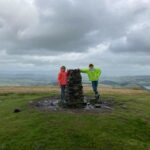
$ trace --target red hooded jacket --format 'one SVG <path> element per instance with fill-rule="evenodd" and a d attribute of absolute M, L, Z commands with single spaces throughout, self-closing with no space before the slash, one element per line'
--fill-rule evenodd
<path fill-rule="evenodd" d="M 60 71 L 58 75 L 58 83 L 61 85 L 66 85 L 67 83 L 67 72 L 65 71 L 62 70 L 64 69 L 60 69 Z"/>

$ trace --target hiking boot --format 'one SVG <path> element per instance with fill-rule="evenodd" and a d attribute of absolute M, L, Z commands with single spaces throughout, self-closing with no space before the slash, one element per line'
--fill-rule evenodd
<path fill-rule="evenodd" d="M 101 98 L 99 94 L 97 94 L 96 93 L 95 98 L 97 102 L 97 103 L 102 104 Z"/>
<path fill-rule="evenodd" d="M 99 100 L 100 96 L 99 94 L 95 94 L 96 101 L 97 100 Z"/>

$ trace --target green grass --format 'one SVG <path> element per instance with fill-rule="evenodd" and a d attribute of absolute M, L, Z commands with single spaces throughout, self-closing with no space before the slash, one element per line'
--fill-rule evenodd
<path fill-rule="evenodd" d="M 57 112 L 58 113 L 50 112 L 41 112 L 35 109 L 31 109 L 28 105 L 28 102 L 41 97 L 51 95 L 49 94 L 17 94 L 13 93 L 7 94 L 0 94 L 0 150 L 150 150 L 150 92 L 144 93 L 138 94 L 132 94 L 128 95 L 122 94 L 103 94 L 103 99 L 111 99 L 115 100 L 116 106 L 112 113 L 90 114 L 83 113 L 81 114 L 77 113 Z M 19 113 L 13 113 L 13 109 L 16 107 L 20 107 L 23 111 Z M 125 109 L 121 108 L 118 104 L 123 103 L 128 107 Z"/>

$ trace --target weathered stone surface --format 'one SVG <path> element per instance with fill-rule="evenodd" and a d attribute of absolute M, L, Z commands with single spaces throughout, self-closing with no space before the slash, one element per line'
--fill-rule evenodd
<path fill-rule="evenodd" d="M 79 70 L 77 69 L 73 69 L 75 70 L 68 70 L 68 79 L 67 83 L 68 81 L 67 86 L 65 91 L 65 95 L 66 105 L 69 107 L 76 107 L 74 108 L 83 107 L 84 105 L 84 98 L 83 93 L 82 78 Z"/>

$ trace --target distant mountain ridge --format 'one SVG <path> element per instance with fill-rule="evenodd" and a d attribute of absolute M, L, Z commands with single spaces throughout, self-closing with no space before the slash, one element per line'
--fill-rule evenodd
<path fill-rule="evenodd" d="M 53 85 L 57 84 L 57 75 L 53 76 L 54 75 L 44 74 L 31 73 L 23 74 L 24 73 L 18 74 L 7 74 L 1 73 L 0 76 L 0 86 L 30 86 L 47 85 Z M 120 76 L 118 77 L 101 77 L 99 83 L 105 85 L 115 87 L 126 87 L 128 88 L 133 87 L 145 89 L 143 88 L 148 87 L 150 86 L 150 76 Z M 91 83 L 88 80 L 87 76 L 83 75 L 83 83 L 87 84 Z"/>
<path fill-rule="evenodd" d="M 150 86 L 150 76 L 124 76 L 120 77 L 109 77 L 102 79 L 100 83 L 105 85 L 109 85 L 115 87 L 125 87 L 129 88 L 132 87 L 144 89 L 147 89 L 145 88 Z"/>

